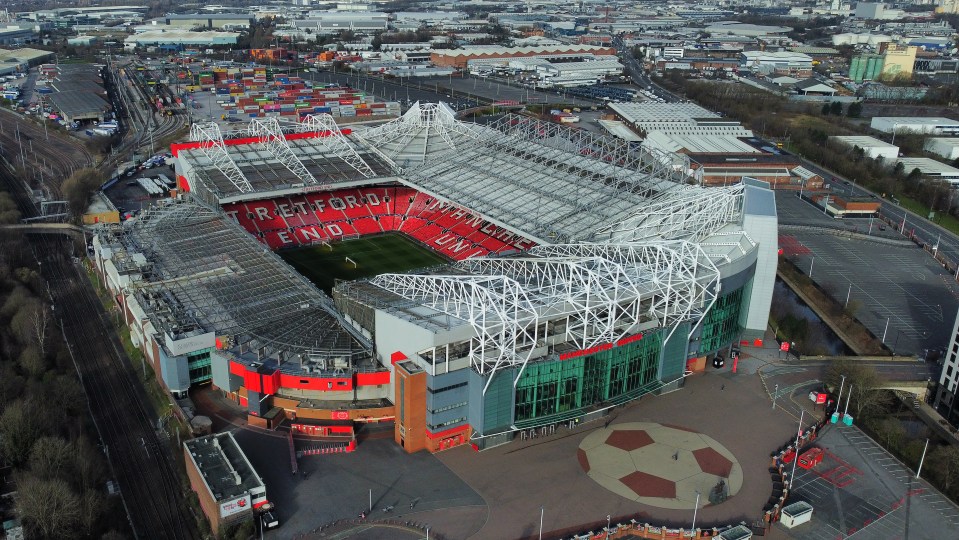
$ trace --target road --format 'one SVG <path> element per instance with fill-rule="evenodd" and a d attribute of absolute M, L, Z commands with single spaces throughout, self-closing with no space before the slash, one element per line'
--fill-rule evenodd
<path fill-rule="evenodd" d="M 634 84 L 651 91 L 657 96 L 670 103 L 683 102 L 682 98 L 658 85 L 648 76 L 641 62 L 634 57 L 631 50 L 625 46 L 624 40 L 620 37 L 614 38 L 614 45 L 621 53 L 621 60 L 624 64 L 626 73 L 630 76 Z"/>

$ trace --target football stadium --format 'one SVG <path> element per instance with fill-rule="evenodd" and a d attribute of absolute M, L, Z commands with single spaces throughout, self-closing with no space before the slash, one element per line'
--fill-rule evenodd
<path fill-rule="evenodd" d="M 243 132 L 222 133 L 216 124 L 194 124 L 189 141 L 174 145 L 178 193 L 120 226 L 104 226 L 92 241 L 96 267 L 124 312 L 134 340 L 171 394 L 182 397 L 194 386 L 211 384 L 246 410 L 251 424 L 271 427 L 283 422 L 312 434 L 347 434 L 364 423 L 394 422 L 394 440 L 407 451 L 438 451 L 467 443 L 479 450 L 508 442 L 528 430 L 588 421 L 632 400 L 677 389 L 719 351 L 757 344 L 766 328 L 775 276 L 777 223 L 773 192 L 759 180 L 726 187 L 700 187 L 685 156 L 651 151 L 608 137 L 520 115 L 504 115 L 484 125 L 459 120 L 447 105 L 415 103 L 401 118 L 373 127 L 341 128 L 325 114 L 286 124 L 277 118 L 255 118 Z M 352 450 L 356 440 L 335 439 L 338 451 Z"/>

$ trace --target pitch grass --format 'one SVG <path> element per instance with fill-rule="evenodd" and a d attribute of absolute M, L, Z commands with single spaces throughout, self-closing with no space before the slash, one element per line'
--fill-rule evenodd
<path fill-rule="evenodd" d="M 279 251 L 278 255 L 294 268 L 326 292 L 330 293 L 336 280 L 346 280 L 350 281 L 385 273 L 402 273 L 413 269 L 448 263 L 447 259 L 398 233 L 347 240 L 330 244 L 332 248 L 322 245 Z M 345 261 L 346 256 L 357 263 L 355 269 L 352 263 Z"/>

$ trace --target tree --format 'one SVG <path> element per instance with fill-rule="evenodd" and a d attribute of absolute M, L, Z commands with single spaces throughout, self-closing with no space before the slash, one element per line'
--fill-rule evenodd
<path fill-rule="evenodd" d="M 41 437 L 34 442 L 29 459 L 29 466 L 33 475 L 41 479 L 49 479 L 60 478 L 70 475 L 70 471 L 74 458 L 72 445 L 62 438 L 56 437 Z"/>
<path fill-rule="evenodd" d="M 891 449 L 899 448 L 906 436 L 906 431 L 902 424 L 897 418 L 891 417 L 887 417 L 880 421 L 878 427 L 882 437 L 884 439 L 886 448 Z"/>
<path fill-rule="evenodd" d="M 948 494 L 956 496 L 950 492 L 955 488 L 959 487 L 959 448 L 949 445 L 935 447 L 929 454 L 927 471 L 932 471 L 932 476 L 937 479 L 942 491 Z"/>
<path fill-rule="evenodd" d="M 26 462 L 36 440 L 43 435 L 46 430 L 45 417 L 39 412 L 44 409 L 41 404 L 30 403 L 24 399 L 20 399 L 9 404 L 0 415 L 0 452 L 9 461 L 18 466 Z"/>
<path fill-rule="evenodd" d="M 830 114 L 837 116 L 842 116 L 843 110 L 842 102 L 835 101 L 830 104 Z"/>
<path fill-rule="evenodd" d="M 23 349 L 20 354 L 18 360 L 18 364 L 27 374 L 36 379 L 41 378 L 46 372 L 48 368 L 45 358 L 40 352 L 38 348 L 33 346 L 28 346 Z"/>
<path fill-rule="evenodd" d="M 81 511 L 80 500 L 67 483 L 60 479 L 41 479 L 29 474 L 21 474 L 18 479 L 16 505 L 17 511 L 25 527 L 36 537 L 53 539 L 70 538 L 76 537 Z"/>
<path fill-rule="evenodd" d="M 838 391 L 843 374 L 845 378 L 842 400 L 844 400 L 851 394 L 850 410 L 856 418 L 861 420 L 870 415 L 881 412 L 889 402 L 888 394 L 882 388 L 885 384 L 873 367 L 862 364 L 854 360 L 839 360 L 833 362 L 827 369 L 824 380 L 828 386 Z"/>
<path fill-rule="evenodd" d="M 102 183 L 103 179 L 102 173 L 95 169 L 91 168 L 84 168 L 77 171 L 64 181 L 61 187 L 61 191 L 64 197 L 68 202 L 70 209 L 73 214 L 78 216 L 85 212 L 92 194 L 98 189 Z"/>
<path fill-rule="evenodd" d="M 848 117 L 853 118 L 860 118 L 862 111 L 862 106 L 861 102 L 854 102 L 849 105 L 846 113 Z"/>
<path fill-rule="evenodd" d="M 41 357 L 46 356 L 46 349 L 48 338 L 48 331 L 50 318 L 48 309 L 46 304 L 42 302 L 38 302 L 34 307 L 31 314 L 30 319 L 33 340 L 39 349 Z"/>
<path fill-rule="evenodd" d="M 0 192 L 0 224 L 11 224 L 19 222 L 21 215 L 15 203 L 8 193 L 4 191 L 5 192 Z"/>
<path fill-rule="evenodd" d="M 822 106 L 821 110 L 821 114 L 825 116 L 830 114 L 830 104 L 826 103 Z"/>

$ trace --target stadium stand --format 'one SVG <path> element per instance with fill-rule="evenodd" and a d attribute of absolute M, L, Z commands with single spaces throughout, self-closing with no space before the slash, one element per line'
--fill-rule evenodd
<path fill-rule="evenodd" d="M 294 195 L 262 200 L 223 204 L 223 210 L 254 236 L 273 250 L 303 246 L 389 232 L 400 232 L 431 248 L 456 260 L 525 249 L 534 245 L 531 241 L 488 223 L 481 217 L 465 209 L 439 200 L 409 187 L 352 188 L 302 195 Z"/>

